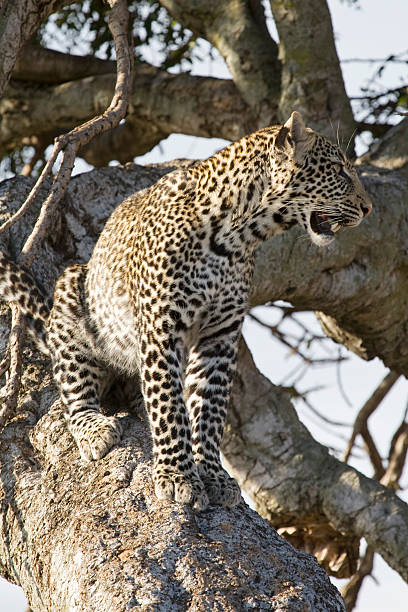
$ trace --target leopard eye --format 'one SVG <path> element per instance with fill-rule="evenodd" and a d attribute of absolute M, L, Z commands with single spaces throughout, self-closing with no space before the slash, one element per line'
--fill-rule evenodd
<path fill-rule="evenodd" d="M 338 162 L 334 162 L 333 165 L 338 175 L 349 182 L 353 181 L 352 180 L 350 176 L 347 173 L 344 168 L 344 165 Z"/>
<path fill-rule="evenodd" d="M 352 180 L 350 176 L 347 173 L 344 168 L 344 166 L 341 166 L 341 171 L 340 169 L 339 176 L 340 176 L 346 180 L 346 181 L 351 182 L 352 182 Z"/>

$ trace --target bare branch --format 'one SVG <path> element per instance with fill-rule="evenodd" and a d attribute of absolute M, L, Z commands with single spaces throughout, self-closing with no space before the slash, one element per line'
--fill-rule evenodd
<path fill-rule="evenodd" d="M 370 547 L 368 546 L 364 556 L 361 560 L 357 571 L 345 587 L 340 591 L 345 602 L 347 612 L 351 612 L 356 604 L 358 595 L 364 580 L 366 577 L 371 575 L 373 568 L 373 564 L 375 551 Z"/>
<path fill-rule="evenodd" d="M 21 51 L 12 73 L 12 79 L 29 82 L 33 82 L 47 84 L 59 84 L 92 76 L 104 74 L 116 74 L 116 62 L 109 60 L 103 60 L 93 56 L 86 56 L 72 55 L 49 49 L 38 44 L 28 43 Z"/>
<path fill-rule="evenodd" d="M 399 484 L 399 480 L 402 474 L 404 468 L 408 450 L 408 423 L 404 420 L 394 435 L 390 447 L 388 466 L 384 474 L 381 479 L 382 484 L 393 490 L 397 490 L 400 488 Z"/>
<path fill-rule="evenodd" d="M 272 325 L 264 322 L 260 319 L 251 311 L 248 316 L 259 325 L 264 328 L 269 330 L 272 335 L 286 347 L 290 349 L 291 354 L 299 356 L 306 364 L 314 366 L 325 364 L 336 363 L 344 361 L 346 358 L 341 356 L 322 358 L 316 358 L 306 355 L 300 348 L 302 344 L 306 339 L 306 334 L 309 347 L 314 340 L 324 340 L 328 338 L 325 336 L 316 336 L 310 333 L 307 329 L 302 326 L 302 328 L 305 333 L 302 337 L 296 337 L 284 332 L 280 328 L 280 324 L 284 320 L 292 316 L 288 313 L 285 313 L 280 322 L 276 325 Z M 300 323 L 296 319 L 292 318 L 293 321 Z"/>
<path fill-rule="evenodd" d="M 365 537 L 367 541 L 404 579 L 408 579 L 408 563 L 403 542 L 408 542 L 408 506 L 391 491 L 347 465 L 330 456 L 326 448 L 314 441 L 298 419 L 286 396 L 257 371 L 248 349 L 242 345 L 239 356 L 237 381 L 234 386 L 228 426 L 224 437 L 223 450 L 228 470 L 254 500 L 256 510 L 276 526 L 320 524 L 328 523 L 338 531 L 356 538 Z"/>
<path fill-rule="evenodd" d="M 62 152 L 62 160 L 49 194 L 43 204 L 38 218 L 33 230 L 24 245 L 19 257 L 19 261 L 24 267 L 29 268 L 46 235 L 55 214 L 56 208 L 64 194 L 69 181 L 77 152 L 81 146 L 88 143 L 96 134 L 101 133 L 118 124 L 125 115 L 127 109 L 131 86 L 132 57 L 127 38 L 128 24 L 128 12 L 125 0 L 109 0 L 112 8 L 109 19 L 109 26 L 113 36 L 117 58 L 117 78 L 114 96 L 110 105 L 103 115 L 99 116 L 67 134 L 57 139 L 54 149 L 44 170 L 25 202 L 16 214 L 0 228 L 0 233 L 12 225 L 27 211 L 50 174 L 54 163 L 59 153 Z M 24 339 L 24 326 L 22 317 L 18 310 L 13 313 L 13 326 L 11 332 L 11 338 L 10 381 L 6 388 L 7 396 L 6 404 L 0 420 L 5 420 L 16 405 L 19 388 L 21 361 Z"/>
<path fill-rule="evenodd" d="M 407 166 L 408 162 L 408 117 L 406 117 L 388 131 L 384 137 L 373 144 L 369 151 L 358 161 L 362 164 L 370 163 L 379 168 L 392 169 L 401 169 Z"/>
<path fill-rule="evenodd" d="M 124 161 L 132 160 L 134 156 L 143 154 L 171 133 L 175 132 L 204 137 L 216 137 L 235 140 L 256 129 L 255 116 L 242 98 L 233 81 L 185 74 L 172 74 L 145 64 L 137 64 L 129 110 L 125 123 L 92 141 L 82 152 L 87 160 L 99 166 L 105 165 L 113 159 Z M 0 155 L 9 153 L 26 142 L 29 135 L 49 137 L 95 116 L 112 96 L 115 79 L 113 73 L 86 78 L 55 86 L 45 86 L 38 90 L 38 86 L 12 83 L 7 91 L 7 97 L 0 101 L 2 120 L 0 124 Z M 21 113 L 22 106 L 26 110 Z"/>
<path fill-rule="evenodd" d="M 7 222 L 0 228 L 0 232 L 4 231 L 18 219 L 29 207 L 51 172 L 54 163 L 59 153 L 63 152 L 62 160 L 50 193 L 43 205 L 39 217 L 32 233 L 23 248 L 19 260 L 25 267 L 29 267 L 45 235 L 56 206 L 65 192 L 70 177 L 77 153 L 81 146 L 88 144 L 95 136 L 115 127 L 126 114 L 130 93 L 130 86 L 132 63 L 132 58 L 127 39 L 128 15 L 126 3 L 122 0 L 109 0 L 112 8 L 109 20 L 109 26 L 113 36 L 117 58 L 117 77 L 114 95 L 110 105 L 104 114 L 91 120 L 57 139 L 54 149 L 38 181 L 20 210 Z"/>
<path fill-rule="evenodd" d="M 364 432 L 367 437 L 368 432 L 367 425 L 368 419 L 377 408 L 387 394 L 399 378 L 399 374 L 391 371 L 386 376 L 360 410 L 355 420 L 353 431 L 346 450 L 343 460 L 347 462 L 350 456 L 353 445 L 358 434 Z M 376 469 L 380 468 L 379 467 L 377 459 L 375 459 Z M 382 467 L 381 459 L 379 459 L 381 466 Z"/>

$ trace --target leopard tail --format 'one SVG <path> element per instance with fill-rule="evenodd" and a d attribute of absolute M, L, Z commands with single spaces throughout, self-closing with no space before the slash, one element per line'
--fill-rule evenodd
<path fill-rule="evenodd" d="M 0 299 L 10 303 L 13 302 L 18 304 L 21 310 L 26 317 L 27 325 L 27 330 L 37 346 L 42 352 L 48 355 L 49 351 L 46 340 L 46 325 L 52 305 L 50 299 L 48 298 L 30 273 L 9 259 L 0 250 Z"/>

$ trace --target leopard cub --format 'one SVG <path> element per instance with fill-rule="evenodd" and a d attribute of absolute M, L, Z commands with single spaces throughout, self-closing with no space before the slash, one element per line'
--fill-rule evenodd
<path fill-rule="evenodd" d="M 98 460 L 122 437 L 118 419 L 100 414 L 100 399 L 115 375 L 127 376 L 130 395 L 136 395 L 140 382 L 153 440 L 153 478 L 157 497 L 191 504 L 200 511 L 210 503 L 231 507 L 240 502 L 240 488 L 221 466 L 219 452 L 236 360 L 242 322 L 247 309 L 255 249 L 261 242 L 299 223 L 316 245 L 329 245 L 340 226 L 356 226 L 371 210 L 371 203 L 353 167 L 338 147 L 305 126 L 300 115 L 295 111 L 285 125 L 261 129 L 195 165 L 166 174 L 156 184 L 127 198 L 110 216 L 87 265 L 70 266 L 57 281 L 51 308 L 30 274 L 0 255 L 0 296 L 19 303 L 38 342 L 51 356 L 54 374 L 72 433 L 83 459 Z"/>

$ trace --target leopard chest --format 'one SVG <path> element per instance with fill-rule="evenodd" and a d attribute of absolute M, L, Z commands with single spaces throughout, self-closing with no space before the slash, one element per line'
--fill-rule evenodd
<path fill-rule="evenodd" d="M 219 327 L 228 327 L 233 320 L 242 319 L 247 309 L 248 295 L 252 273 L 252 261 L 221 257 L 209 254 L 190 268 L 189 273 L 181 276 L 178 281 L 172 284 L 172 291 L 167 298 L 173 313 L 175 309 L 186 346 L 192 347 L 204 333 L 215 331 Z"/>

